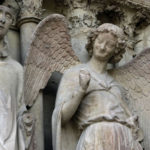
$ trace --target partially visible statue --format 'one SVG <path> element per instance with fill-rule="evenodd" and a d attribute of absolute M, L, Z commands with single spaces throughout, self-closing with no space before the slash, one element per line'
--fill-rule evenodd
<path fill-rule="evenodd" d="M 0 5 L 0 150 L 25 150 L 26 146 L 24 133 L 26 133 L 22 130 L 28 130 L 27 129 L 26 125 L 25 128 L 23 124 L 27 122 L 23 120 L 23 116 L 26 116 L 26 109 L 23 97 L 23 67 L 16 61 L 11 58 L 8 54 L 8 47 L 7 42 L 5 38 L 6 33 L 7 34 L 8 30 L 14 19 L 14 13 L 12 9 L 6 6 Z M 32 120 L 31 116 L 29 120 Z"/>
<path fill-rule="evenodd" d="M 64 74 L 59 87 L 56 100 L 55 108 L 52 121 L 53 143 L 53 150 L 89 150 L 93 149 L 100 150 L 143 150 L 139 142 L 143 140 L 144 149 L 150 149 L 145 145 L 149 145 L 150 133 L 150 123 L 149 119 L 150 107 L 150 70 L 150 62 L 150 49 L 145 50 L 130 62 L 124 66 L 107 70 L 107 64 L 119 62 L 126 48 L 126 40 L 122 29 L 115 25 L 111 24 L 103 24 L 96 29 L 89 35 L 87 49 L 91 57 L 90 61 L 85 64 L 79 64 L 79 61 L 72 49 L 70 35 L 69 37 L 67 23 L 65 19 L 62 15 L 54 14 L 47 17 L 39 23 L 34 33 L 31 43 L 28 56 L 25 67 L 25 98 L 26 104 L 32 107 L 40 90 L 44 88 L 46 85 L 53 72 L 57 71 Z M 142 128 L 144 135 L 144 140 L 139 127 Z M 75 64 L 76 66 L 68 70 L 66 70 Z"/>

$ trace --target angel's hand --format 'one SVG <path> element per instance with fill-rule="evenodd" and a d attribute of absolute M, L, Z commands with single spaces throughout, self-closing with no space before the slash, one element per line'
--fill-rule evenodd
<path fill-rule="evenodd" d="M 79 83 L 81 87 L 84 91 L 86 91 L 89 85 L 89 84 L 91 77 L 90 73 L 86 70 L 82 70 L 84 69 L 80 70 L 79 77 Z"/>

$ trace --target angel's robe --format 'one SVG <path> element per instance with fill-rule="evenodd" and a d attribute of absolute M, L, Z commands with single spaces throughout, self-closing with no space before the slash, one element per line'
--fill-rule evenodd
<path fill-rule="evenodd" d="M 79 65 L 74 67 L 65 73 L 62 79 L 57 95 L 56 104 L 53 116 L 53 142 L 54 150 L 94 150 L 92 149 L 98 150 L 102 149 L 103 150 L 133 150 L 133 146 L 135 150 L 142 150 L 142 148 L 136 139 L 134 133 L 137 127 L 134 121 L 134 118 L 132 114 L 129 110 L 127 105 L 125 102 L 123 92 L 123 88 L 110 77 L 107 73 L 103 74 L 98 74 L 91 69 L 88 65 Z M 69 122 L 62 126 L 61 120 L 62 116 L 61 111 L 62 113 L 63 105 L 68 101 L 72 101 L 77 99 L 80 92 L 79 77 L 79 73 L 81 69 L 87 70 L 90 74 L 91 78 L 89 86 L 76 111 Z M 74 92 L 78 92 L 78 93 L 73 99 Z"/>
<path fill-rule="evenodd" d="M 17 124 L 19 116 L 26 110 L 25 106 L 23 102 L 23 67 L 17 62 L 9 57 L 5 51 L 1 51 L 0 54 L 0 150 L 25 150 L 25 145 L 22 132 L 18 125 Z"/>

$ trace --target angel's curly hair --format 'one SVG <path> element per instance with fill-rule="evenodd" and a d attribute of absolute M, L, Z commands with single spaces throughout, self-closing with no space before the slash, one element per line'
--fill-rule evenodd
<path fill-rule="evenodd" d="M 112 64 L 119 62 L 121 60 L 122 56 L 125 51 L 126 43 L 126 39 L 124 33 L 124 31 L 119 27 L 113 24 L 107 23 L 105 23 L 101 25 L 97 28 L 92 31 L 91 32 L 88 37 L 88 41 L 86 47 L 87 50 L 90 56 L 91 57 L 93 53 L 93 48 L 94 42 L 100 33 L 106 33 L 110 32 L 113 35 L 118 38 L 117 43 L 116 49 L 115 52 L 116 55 L 114 55 L 110 58 L 109 63 L 113 63 Z"/>

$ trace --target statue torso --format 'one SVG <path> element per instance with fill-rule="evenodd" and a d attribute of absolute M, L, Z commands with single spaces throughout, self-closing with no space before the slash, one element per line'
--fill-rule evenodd
<path fill-rule="evenodd" d="M 98 74 L 96 73 L 87 66 L 86 65 L 86 69 L 91 73 L 91 78 L 89 86 L 87 90 L 87 92 L 82 101 L 79 107 L 75 116 L 76 121 L 78 125 L 81 129 L 91 124 L 96 122 L 107 121 L 126 123 L 128 124 L 128 119 L 132 116 L 126 111 L 127 107 L 125 104 L 121 90 L 121 86 L 112 79 L 107 73 L 105 74 Z"/>
<path fill-rule="evenodd" d="M 21 83 L 20 82 L 20 73 L 22 72 L 22 68 L 20 64 L 8 57 L 9 58 L 0 59 L 0 79 L 1 77 L 0 84 L 0 111 L 1 115 L 0 120 L 0 128 L 1 132 L 0 137 L 0 141 L 3 142 L 6 140 L 11 141 L 9 140 L 14 140 L 15 143 L 16 133 L 16 120 L 18 105 L 19 84 L 23 84 Z M 5 129 L 4 127 L 5 125 Z"/>

